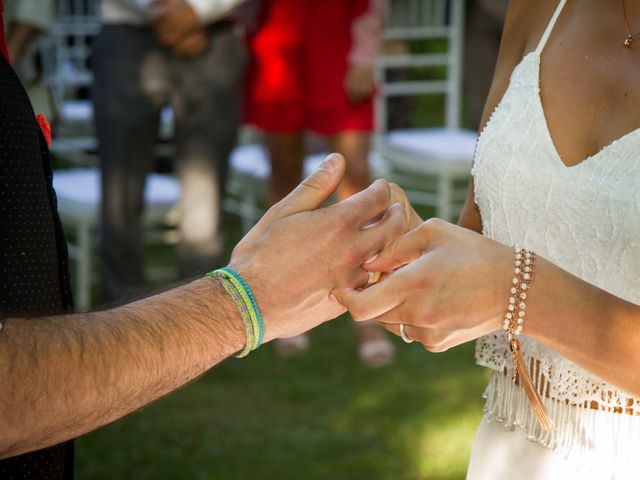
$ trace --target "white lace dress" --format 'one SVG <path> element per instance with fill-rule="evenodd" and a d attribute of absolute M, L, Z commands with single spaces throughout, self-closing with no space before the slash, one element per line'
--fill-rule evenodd
<path fill-rule="evenodd" d="M 472 173 L 475 184 L 475 199 L 480 209 L 484 235 L 505 244 L 524 246 L 573 274 L 623 299 L 640 305 L 640 130 L 636 130 L 611 143 L 597 154 L 572 167 L 565 166 L 552 141 L 540 98 L 539 73 L 541 53 L 566 0 L 562 0 L 537 49 L 527 55 L 513 71 L 508 88 L 479 139 Z M 550 479 L 555 478 L 640 479 L 640 401 L 611 385 L 530 338 L 523 337 L 522 345 L 526 360 L 540 366 L 534 382 L 549 389 L 542 395 L 556 427 L 550 434 L 541 429 L 522 389 L 511 381 L 511 359 L 506 336 L 500 331 L 477 340 L 477 363 L 493 370 L 486 392 L 485 418 L 474 444 L 468 479 Z"/>

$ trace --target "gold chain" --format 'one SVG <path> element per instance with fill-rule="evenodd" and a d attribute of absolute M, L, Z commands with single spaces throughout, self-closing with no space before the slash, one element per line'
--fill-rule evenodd
<path fill-rule="evenodd" d="M 636 38 L 640 37 L 640 32 L 633 34 L 631 34 L 627 18 L 625 0 L 621 0 L 622 2 L 622 6 L 624 21 L 626 32 L 626 37 L 623 43 L 624 47 L 629 48 L 632 46 L 633 42 Z"/>

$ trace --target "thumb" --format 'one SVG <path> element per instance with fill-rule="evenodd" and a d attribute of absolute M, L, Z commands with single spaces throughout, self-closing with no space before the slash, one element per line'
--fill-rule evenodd
<path fill-rule="evenodd" d="M 286 197 L 280 203 L 280 216 L 288 216 L 299 212 L 317 209 L 333 194 L 342 180 L 345 171 L 346 165 L 344 157 L 336 152 L 328 156 L 313 173 L 300 184 Z"/>

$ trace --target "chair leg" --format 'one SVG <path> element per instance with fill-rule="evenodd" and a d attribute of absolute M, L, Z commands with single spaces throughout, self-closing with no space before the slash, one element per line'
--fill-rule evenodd
<path fill-rule="evenodd" d="M 255 223 L 255 207 L 257 200 L 253 192 L 249 191 L 244 195 L 242 206 L 242 212 L 241 214 L 243 235 L 247 233 L 252 228 Z"/>
<path fill-rule="evenodd" d="M 78 228 L 77 235 L 78 250 L 76 288 L 76 306 L 78 311 L 85 311 L 89 309 L 91 305 L 91 280 L 92 258 L 91 226 L 85 223 Z"/>
<path fill-rule="evenodd" d="M 438 201 L 436 215 L 440 218 L 448 221 L 452 220 L 453 211 L 452 206 L 452 179 L 447 175 L 440 175 L 438 181 Z"/>

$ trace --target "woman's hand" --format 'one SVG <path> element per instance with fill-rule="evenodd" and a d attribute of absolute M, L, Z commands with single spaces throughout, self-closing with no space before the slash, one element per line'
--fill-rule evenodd
<path fill-rule="evenodd" d="M 443 351 L 501 328 L 502 319 L 506 309 L 513 272 L 513 252 L 511 248 L 470 231 L 438 219 L 431 219 L 410 231 L 364 266 L 367 270 L 391 272 L 385 280 L 360 292 L 352 289 L 340 289 L 333 292 L 338 301 L 348 309 L 356 321 L 375 319 L 391 332 L 398 334 L 401 322 L 406 325 L 406 334 L 432 351 Z"/>
<path fill-rule="evenodd" d="M 358 105 L 371 97 L 375 91 L 375 78 L 374 71 L 372 67 L 356 65 L 350 65 L 345 76 L 344 85 L 345 91 L 350 102 L 354 105 Z"/>

